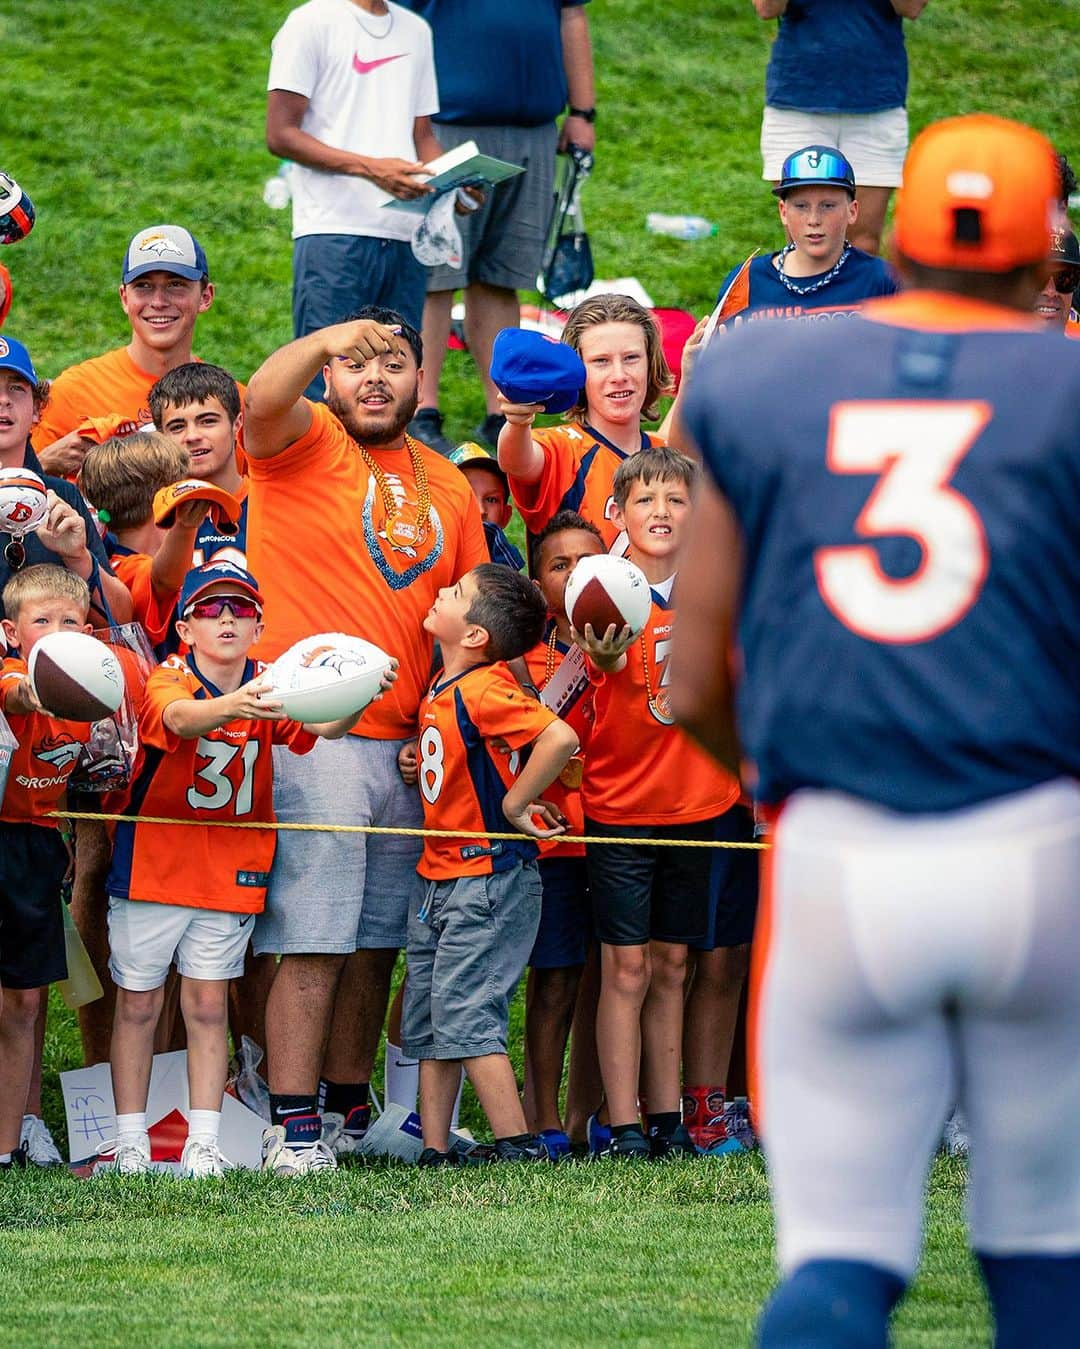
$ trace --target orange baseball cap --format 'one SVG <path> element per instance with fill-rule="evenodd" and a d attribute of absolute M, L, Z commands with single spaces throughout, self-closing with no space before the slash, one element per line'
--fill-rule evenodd
<path fill-rule="evenodd" d="M 894 244 L 901 255 L 929 267 L 1000 273 L 1045 259 L 1050 251 L 1051 233 L 1060 216 L 1061 177 L 1057 157 L 1049 141 L 1037 131 L 1021 123 L 984 113 L 942 120 L 927 127 L 913 142 L 904 165 L 903 185 L 896 200 Z"/>

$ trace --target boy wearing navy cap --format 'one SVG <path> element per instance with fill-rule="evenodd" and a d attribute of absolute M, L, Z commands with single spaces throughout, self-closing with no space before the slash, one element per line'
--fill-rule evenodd
<path fill-rule="evenodd" d="M 151 1159 L 145 1107 L 155 1034 L 168 967 L 175 961 L 181 977 L 181 1006 L 188 1035 L 189 1133 L 181 1161 L 183 1175 L 220 1176 L 228 1164 L 217 1144 L 227 1061 L 227 1001 L 229 980 L 240 976 L 255 914 L 262 910 L 276 843 L 273 830 L 246 830 L 217 835 L 210 826 L 219 821 L 273 821 L 271 746 L 286 745 L 295 753 L 308 753 L 318 736 L 340 739 L 357 719 L 355 715 L 325 723 L 303 725 L 286 717 L 281 702 L 269 696 L 265 667 L 247 654 L 262 632 L 262 596 L 254 575 L 231 563 L 220 560 L 190 571 L 182 584 L 176 628 L 189 653 L 169 658 L 148 677 L 140 719 L 140 739 L 146 756 L 131 793 L 132 810 L 145 816 L 190 819 L 180 840 L 168 826 L 128 822 L 118 825 L 109 880 L 110 971 L 118 990 L 111 1056 L 118 1139 L 101 1149 L 110 1155 L 97 1169 L 132 1175 L 147 1170 Z M 284 1130 L 270 1128 L 263 1138 L 267 1156 L 279 1151 Z M 312 1148 L 320 1149 L 321 1120 L 312 1116 Z"/>
<path fill-rule="evenodd" d="M 128 344 L 65 369 L 52 383 L 49 405 L 33 434 L 33 446 L 47 471 L 73 477 L 90 446 L 113 434 L 153 427 L 148 397 L 152 385 L 168 371 L 193 360 L 192 346 L 197 318 L 211 307 L 215 293 L 204 248 L 185 227 L 164 223 L 140 230 L 130 241 L 122 258 L 119 297 L 131 330 Z M 89 425 L 91 419 L 111 418 L 113 424 L 103 433 Z"/>

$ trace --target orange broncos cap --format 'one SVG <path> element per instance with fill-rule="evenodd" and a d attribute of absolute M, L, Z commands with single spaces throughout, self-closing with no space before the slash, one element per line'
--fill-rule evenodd
<path fill-rule="evenodd" d="M 902 255 L 926 266 L 997 274 L 1047 258 L 1052 231 L 1060 216 L 1061 177 L 1056 155 L 1048 139 L 1024 124 L 990 115 L 978 114 L 942 120 L 927 127 L 913 142 L 904 166 L 903 185 L 896 200 L 894 244 Z"/>

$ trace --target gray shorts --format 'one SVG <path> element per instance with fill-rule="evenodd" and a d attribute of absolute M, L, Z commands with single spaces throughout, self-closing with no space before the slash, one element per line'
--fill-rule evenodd
<path fill-rule="evenodd" d="M 557 128 L 552 124 L 529 128 L 437 124 L 436 132 L 443 147 L 448 150 L 473 139 L 481 152 L 526 167 L 526 172 L 489 189 L 485 204 L 472 214 L 455 216 L 463 240 L 461 267 L 442 266 L 429 269 L 427 291 L 457 290 L 475 281 L 512 290 L 534 290 L 553 205 L 553 190 Z"/>
<path fill-rule="evenodd" d="M 428 883 L 423 899 L 410 912 L 407 948 L 407 973 L 401 1031 L 403 1053 L 418 1059 L 454 1060 L 507 1052 L 509 1002 L 524 970 L 537 933 L 541 909 L 541 884 L 536 863 L 529 861 L 492 875 Z"/>
<path fill-rule="evenodd" d="M 258 917 L 253 940 L 255 954 L 349 954 L 358 949 L 397 949 L 404 946 L 411 902 L 422 893 L 423 883 L 415 871 L 423 845 L 419 837 L 281 831 L 268 887 L 265 912 Z M 418 789 L 404 785 L 397 767 L 397 753 L 404 741 L 371 739 L 349 735 L 334 741 L 320 739 L 311 753 L 299 757 L 283 746 L 274 748 L 274 805 L 279 821 L 417 827 L 423 823 Z"/>

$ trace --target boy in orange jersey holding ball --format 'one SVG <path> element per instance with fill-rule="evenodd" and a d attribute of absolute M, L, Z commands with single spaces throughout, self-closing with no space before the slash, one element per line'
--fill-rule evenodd
<path fill-rule="evenodd" d="M 180 1163 L 185 1176 L 220 1176 L 226 1164 L 217 1143 L 227 1066 L 227 982 L 241 973 L 255 914 L 262 910 L 277 837 L 271 829 L 216 834 L 209 825 L 220 820 L 273 822 L 271 746 L 279 743 L 302 755 L 314 747 L 316 737 L 343 737 L 358 717 L 307 726 L 285 717 L 280 701 L 259 696 L 270 688 L 262 666 L 247 654 L 262 632 L 262 596 L 253 575 L 225 561 L 190 570 L 181 590 L 177 631 L 189 649 L 185 657 L 173 656 L 148 678 L 140 723 L 145 761 L 132 790 L 131 810 L 136 814 L 184 818 L 195 822 L 178 835 L 166 826 L 125 822 L 118 825 L 109 880 L 110 969 L 118 990 L 111 1057 L 118 1132 L 111 1159 L 97 1167 L 127 1174 L 144 1172 L 151 1162 L 146 1107 L 154 1037 L 168 968 L 175 958 L 181 978 L 181 1005 L 188 1036 L 189 1134 Z M 285 1130 L 269 1128 L 263 1140 L 267 1158 L 280 1151 Z M 316 1145 L 322 1124 L 313 1115 L 310 1128 Z"/>
<path fill-rule="evenodd" d="M 677 563 L 688 533 L 697 466 L 678 452 L 660 447 L 631 456 L 619 466 L 613 482 L 614 523 L 629 536 L 628 556 L 644 573 L 652 589 L 652 610 L 640 635 L 611 628 L 599 638 L 589 626 L 575 636 L 596 668 L 595 721 L 589 743 L 582 793 L 588 835 L 669 840 L 714 840 L 722 818 L 738 800 L 740 786 L 674 724 L 667 696 L 667 663 L 675 618 Z M 680 1059 L 689 944 L 705 935 L 712 849 L 603 844 L 587 846 L 590 891 L 601 950 L 601 989 L 597 1027 L 597 1041 L 611 1134 L 605 1150 L 614 1157 L 643 1158 L 694 1153 L 694 1146 L 681 1120 Z M 640 1128 L 638 1082 L 648 1107 L 648 1138 Z"/>
<path fill-rule="evenodd" d="M 578 747 L 578 737 L 566 723 L 523 691 L 505 664 L 533 646 L 544 628 L 545 604 L 535 586 L 510 568 L 489 563 L 472 568 L 455 585 L 442 588 L 423 625 L 440 643 L 443 665 L 420 705 L 418 741 L 402 750 L 398 760 L 405 781 L 419 783 L 426 828 L 467 831 L 467 837 L 426 838 L 418 872 L 428 882 L 422 899 L 410 914 L 407 949 L 408 967 L 402 1022 L 402 1048 L 420 1062 L 420 1102 L 424 1149 L 419 1163 L 429 1166 L 453 1164 L 457 1156 L 448 1150 L 448 1131 L 463 1064 L 492 1128 L 498 1161 L 540 1160 L 549 1156 L 541 1141 L 528 1131 L 507 1049 L 509 1000 L 523 971 L 537 931 L 541 901 L 535 842 L 489 838 L 490 833 L 517 831 L 537 839 L 554 838 L 566 825 L 559 809 L 536 798 L 553 783 Z"/>
<path fill-rule="evenodd" d="M 77 763 L 90 729 L 89 724 L 59 720 L 43 712 L 27 676 L 27 662 L 35 644 L 50 632 L 89 632 L 90 593 L 86 582 L 73 572 L 52 564 L 39 564 L 17 571 L 3 589 L 3 629 L 9 646 L 20 653 L 4 659 L 0 668 L 0 706 L 18 743 L 12 757 L 0 807 L 0 1079 L 0 1170 L 24 1165 L 35 1158 L 20 1141 L 39 1045 L 35 1028 L 47 986 L 67 976 L 60 890 L 71 862 L 55 820 L 47 816 L 63 797 L 67 780 Z M 56 1154 L 50 1137 L 47 1152 Z"/>

